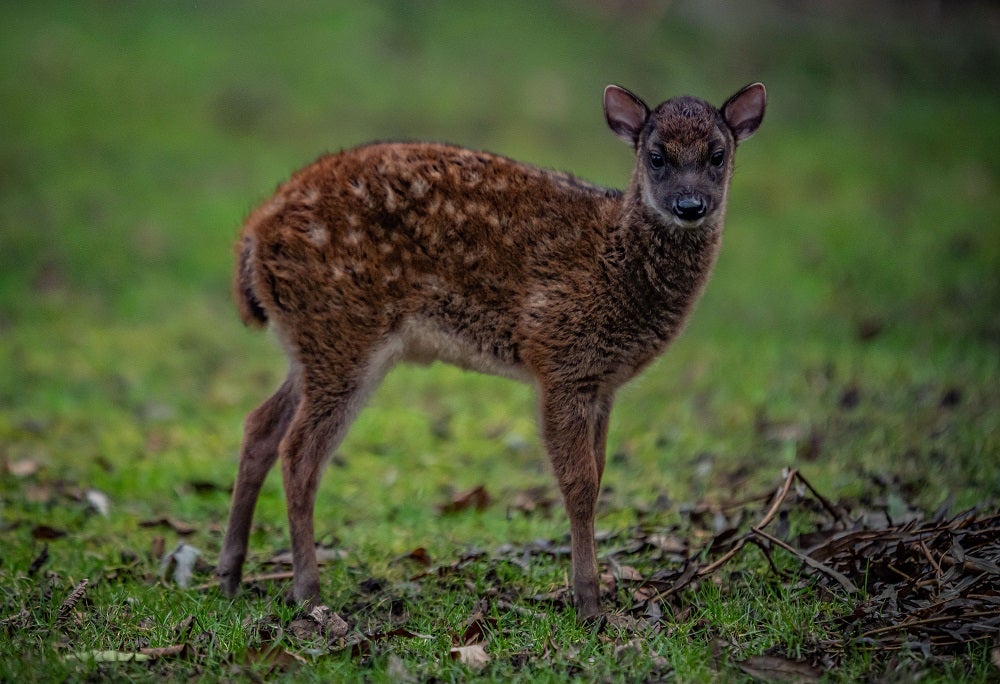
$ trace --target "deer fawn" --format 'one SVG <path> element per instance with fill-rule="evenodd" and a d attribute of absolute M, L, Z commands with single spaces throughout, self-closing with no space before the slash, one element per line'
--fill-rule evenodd
<path fill-rule="evenodd" d="M 609 415 L 616 390 L 655 358 L 677 334 L 708 277 L 719 249 L 736 145 L 756 132 L 765 112 L 765 87 L 757 82 L 738 91 L 719 109 L 691 96 L 671 99 L 652 109 L 630 92 L 613 84 L 604 91 L 604 112 L 610 129 L 635 149 L 635 167 L 625 192 L 590 185 L 575 178 L 486 153 L 430 143 L 381 143 L 326 156 L 296 173 L 248 217 L 239 240 L 235 292 L 243 322 L 261 328 L 270 321 L 291 362 L 283 386 L 248 416 L 228 526 L 217 570 L 224 592 L 234 594 L 240 582 L 254 507 L 265 475 L 280 455 L 291 538 L 294 573 L 292 599 L 318 602 L 319 580 L 314 541 L 314 501 L 322 469 L 366 399 L 395 362 L 441 360 L 467 368 L 529 381 L 538 389 L 540 429 L 570 520 L 573 598 L 580 617 L 599 616 L 599 586 L 594 534 L 595 508 L 604 466 Z"/>

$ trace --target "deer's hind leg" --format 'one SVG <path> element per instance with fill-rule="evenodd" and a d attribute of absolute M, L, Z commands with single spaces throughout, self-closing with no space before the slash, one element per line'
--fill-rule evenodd
<path fill-rule="evenodd" d="M 316 602 L 320 599 L 318 567 L 315 548 L 314 509 L 320 477 L 329 455 L 339 445 L 358 412 L 391 365 L 399 358 L 402 349 L 398 341 L 385 334 L 370 334 L 354 329 L 349 343 L 345 341 L 341 348 L 326 348 L 323 353 L 308 354 L 301 358 L 303 373 L 302 398 L 279 449 L 291 540 L 294 576 L 291 598 L 296 601 Z"/>
<path fill-rule="evenodd" d="M 278 456 L 279 446 L 297 409 L 300 399 L 297 377 L 293 371 L 272 396 L 248 415 L 245 424 L 237 477 L 233 492 L 230 514 L 225 537 L 216 572 L 221 582 L 221 588 L 229 596 L 235 595 L 241 581 L 242 567 L 245 560 L 254 509 L 264 480 Z"/>

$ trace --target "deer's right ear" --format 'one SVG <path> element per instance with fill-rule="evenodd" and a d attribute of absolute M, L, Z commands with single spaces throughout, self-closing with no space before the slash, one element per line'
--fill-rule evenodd
<path fill-rule="evenodd" d="M 637 147 L 640 134 L 650 113 L 646 104 L 639 98 L 624 88 L 614 85 L 608 85 L 604 92 L 604 109 L 606 120 L 610 129 L 621 139 L 631 144 L 633 148 Z"/>

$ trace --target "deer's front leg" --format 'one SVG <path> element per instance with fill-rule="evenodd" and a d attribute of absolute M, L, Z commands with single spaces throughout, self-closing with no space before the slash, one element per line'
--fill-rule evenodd
<path fill-rule="evenodd" d="M 604 460 L 604 442 L 606 434 L 609 402 L 600 399 L 591 392 L 574 388 L 549 388 L 544 390 L 541 400 L 542 434 L 564 501 L 570 523 L 572 562 L 572 582 L 574 601 L 580 618 L 591 618 L 600 615 L 598 574 L 594 533 L 594 522 Z"/>

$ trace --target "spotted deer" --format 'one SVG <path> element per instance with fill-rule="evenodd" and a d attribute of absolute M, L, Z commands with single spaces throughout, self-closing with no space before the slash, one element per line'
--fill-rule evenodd
<path fill-rule="evenodd" d="M 493 154 L 432 143 L 378 143 L 323 157 L 296 173 L 248 217 L 238 242 L 234 289 L 241 317 L 250 327 L 270 325 L 290 359 L 288 375 L 277 392 L 247 416 L 228 526 L 217 570 L 223 590 L 231 596 L 239 587 L 254 507 L 265 475 L 280 456 L 291 539 L 294 575 L 291 596 L 296 601 L 318 602 L 320 587 L 314 539 L 314 502 L 322 469 L 371 392 L 396 362 L 443 362 L 533 383 L 538 395 L 541 435 L 569 517 L 573 598 L 579 617 L 600 615 L 598 570 L 594 536 L 595 508 L 604 467 L 609 415 L 616 390 L 658 356 L 678 332 L 705 284 L 719 251 L 735 147 L 758 129 L 765 111 L 765 87 L 757 82 L 740 90 L 718 109 L 698 98 L 677 96 L 651 110 L 639 97 L 613 84 L 604 91 L 604 111 L 608 127 L 635 150 L 635 166 L 625 191 L 609 189 Z"/>

